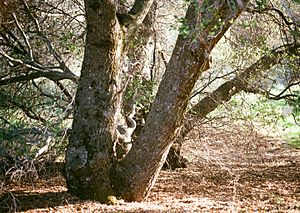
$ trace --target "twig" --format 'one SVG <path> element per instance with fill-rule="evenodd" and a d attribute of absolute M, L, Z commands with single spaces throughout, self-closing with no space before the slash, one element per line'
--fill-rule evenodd
<path fill-rule="evenodd" d="M 25 42 L 29 52 L 30 60 L 32 61 L 34 60 L 32 48 L 28 39 L 28 37 L 24 31 L 23 30 L 15 14 L 16 13 L 12 13 L 12 15 L 15 21 L 15 23 L 17 27 L 21 33 L 23 38 Z"/>

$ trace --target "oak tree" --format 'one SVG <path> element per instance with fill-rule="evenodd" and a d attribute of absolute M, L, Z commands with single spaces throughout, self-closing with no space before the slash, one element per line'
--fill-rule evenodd
<path fill-rule="evenodd" d="M 105 203 L 110 195 L 115 195 L 130 201 L 140 201 L 147 196 L 154 183 L 165 160 L 170 147 L 182 123 L 190 94 L 199 75 L 208 68 L 210 52 L 235 20 L 247 6 L 248 1 L 191 1 L 185 17 L 188 33 L 179 35 L 171 58 L 169 62 L 148 116 L 144 130 L 135 142 L 125 158 L 118 162 L 115 156 L 115 147 L 117 140 L 117 122 L 120 112 L 122 96 L 119 74 L 121 62 L 126 50 L 126 41 L 134 31 L 136 26 L 142 22 L 153 2 L 149 0 L 135 1 L 130 11 L 126 13 L 118 13 L 116 2 L 108 0 L 103 1 L 85 0 L 87 30 L 84 59 L 75 100 L 74 118 L 71 135 L 66 156 L 66 177 L 69 191 L 85 199 L 95 199 Z"/>

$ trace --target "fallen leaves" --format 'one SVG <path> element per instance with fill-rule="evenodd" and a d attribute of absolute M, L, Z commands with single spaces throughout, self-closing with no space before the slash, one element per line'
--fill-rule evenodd
<path fill-rule="evenodd" d="M 275 211 L 284 212 L 300 211 L 300 152 L 291 148 L 287 148 L 281 140 L 256 134 L 251 138 L 249 132 L 238 131 L 239 135 L 230 134 L 227 128 L 225 133 L 220 129 L 216 129 L 209 127 L 202 127 L 198 130 L 200 138 L 190 138 L 184 145 L 183 154 L 191 161 L 189 167 L 185 169 L 178 169 L 174 171 L 162 171 L 147 201 L 130 203 L 118 200 L 112 205 L 105 205 L 92 201 L 83 201 L 71 195 L 67 191 L 66 184 L 59 167 L 38 179 L 32 182 L 7 182 L 3 187 L 0 200 L 1 206 L 0 211 L 17 210 L 21 212 L 121 212 L 252 212 L 256 211 L 263 212 Z M 9 209 L 9 205 L 14 204 L 17 209 Z"/>

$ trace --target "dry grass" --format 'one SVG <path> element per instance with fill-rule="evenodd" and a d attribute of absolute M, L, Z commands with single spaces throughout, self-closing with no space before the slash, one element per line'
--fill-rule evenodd
<path fill-rule="evenodd" d="M 210 123 L 200 126 L 191 133 L 183 148 L 183 153 L 190 161 L 189 168 L 172 171 L 162 171 L 147 201 L 139 203 L 129 203 L 120 201 L 118 205 L 111 206 L 89 201 L 81 201 L 77 198 L 67 193 L 64 179 L 58 172 L 50 171 L 51 176 L 46 176 L 32 183 L 21 182 L 15 183 L 11 182 L 5 185 L 5 192 L 1 193 L 1 201 L 11 196 L 21 212 L 300 212 L 300 152 L 287 146 L 284 142 L 274 137 L 260 134 L 250 125 Z"/>

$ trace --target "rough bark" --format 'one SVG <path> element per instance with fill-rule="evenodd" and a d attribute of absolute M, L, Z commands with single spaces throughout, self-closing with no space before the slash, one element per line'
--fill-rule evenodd
<path fill-rule="evenodd" d="M 128 27 L 131 25 L 138 25 L 142 23 L 148 12 L 150 8 L 153 3 L 153 0 L 139 0 L 135 1 L 133 6 L 129 12 L 129 13 L 122 14 L 118 14 L 118 17 L 121 24 L 127 27 Z"/>
<path fill-rule="evenodd" d="M 120 23 L 116 13 L 116 5 L 115 1 L 109 0 L 102 1 L 96 0 L 84 0 L 85 5 L 87 28 L 85 51 L 81 74 L 75 100 L 73 126 L 66 154 L 66 166 L 65 175 L 69 191 L 83 199 L 93 199 L 103 202 L 107 202 L 108 197 L 115 194 L 112 187 L 112 181 L 111 170 L 115 161 L 114 148 L 116 140 L 116 128 L 118 115 L 120 114 L 120 105 L 121 95 L 119 81 L 120 64 L 121 64 L 124 47 L 125 28 Z M 140 5 L 135 11 L 136 17 L 134 23 L 139 23 L 141 18 L 147 13 L 148 6 L 152 1 L 145 1 L 148 5 L 144 7 Z"/>
<path fill-rule="evenodd" d="M 66 155 L 66 178 L 69 191 L 74 194 L 84 199 L 94 199 L 105 202 L 108 196 L 113 193 L 109 176 L 113 158 L 113 145 L 115 138 L 115 122 L 117 111 L 119 108 L 119 98 L 117 92 L 117 72 L 121 55 L 122 47 L 122 32 L 115 15 L 115 5 L 110 1 L 99 1 L 85 0 L 87 30 L 85 50 L 85 54 L 80 78 L 75 101 L 75 110 L 71 136 L 69 142 Z"/>
<path fill-rule="evenodd" d="M 117 117 L 119 113 L 121 95 L 118 89 L 118 74 L 125 38 L 126 31 L 124 26 L 132 32 L 132 28 L 128 28 L 128 23 L 139 24 L 149 7 L 150 1 L 136 1 L 129 15 L 135 19 L 132 23 L 124 21 L 120 15 L 116 15 L 115 1 L 85 0 L 87 31 L 85 53 L 81 75 L 75 101 L 75 110 L 72 131 L 66 155 L 66 178 L 69 191 L 84 199 L 95 199 L 105 203 L 110 195 L 118 195 L 128 201 L 139 201 L 146 198 L 156 179 L 174 139 L 181 126 L 190 94 L 200 74 L 207 69 L 209 58 L 209 53 L 230 26 L 235 19 L 245 7 L 248 1 L 244 0 L 242 8 L 238 3 L 231 5 L 223 1 L 208 1 L 196 3 L 192 3 L 187 12 L 186 18 L 190 31 L 189 35 L 180 35 L 164 76 L 158 90 L 157 96 L 153 104 L 144 130 L 135 143 L 127 156 L 120 162 L 116 162 L 113 151 L 116 139 L 115 134 Z"/>
<path fill-rule="evenodd" d="M 188 10 L 186 17 L 187 22 L 191 31 L 188 35 L 180 35 L 158 90 L 157 95 L 147 119 L 146 125 L 144 130 L 125 159 L 116 166 L 113 176 L 118 177 L 113 183 L 114 188 L 121 197 L 127 200 L 136 201 L 143 200 L 147 196 L 155 181 L 162 167 L 174 139 L 181 126 L 190 94 L 199 75 L 207 68 L 207 64 L 209 60 L 209 53 L 230 26 L 232 22 L 240 13 L 245 7 L 248 1 L 242 1 L 243 6 L 236 5 L 232 6 L 223 1 L 205 1 L 205 4 L 191 4 Z M 220 18 L 223 23 L 225 24 L 220 24 Z"/>

